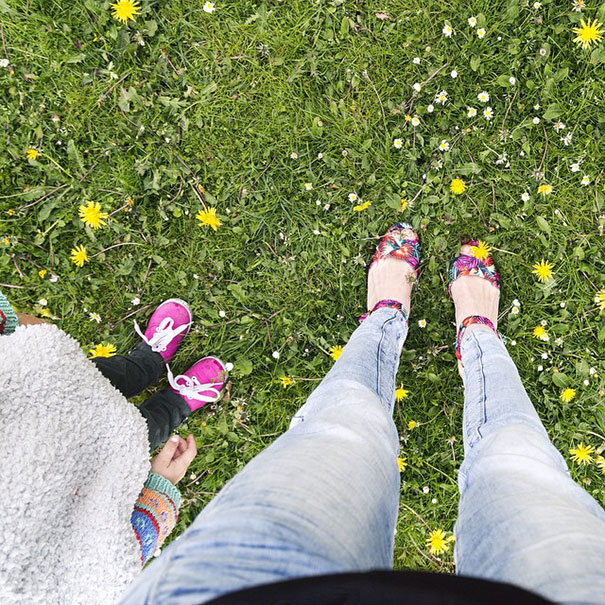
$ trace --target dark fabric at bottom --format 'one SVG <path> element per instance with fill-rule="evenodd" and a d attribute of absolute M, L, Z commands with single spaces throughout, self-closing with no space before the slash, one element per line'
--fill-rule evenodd
<path fill-rule="evenodd" d="M 310 577 L 254 587 L 231 593 L 210 601 L 208 605 L 233 605 L 237 604 L 256 605 L 359 605 L 363 604 L 398 605 L 544 605 L 552 602 L 515 586 L 473 578 L 433 573 L 388 571 L 328 575 Z"/>
<path fill-rule="evenodd" d="M 141 341 L 127 356 L 121 355 L 96 358 L 92 360 L 103 375 L 127 398 L 137 395 L 158 381 L 164 372 L 165 366 L 162 356 L 145 343 Z M 190 409 L 185 401 L 179 395 L 168 389 L 156 393 L 144 402 L 138 409 L 147 421 L 151 451 L 164 444 L 173 432 L 190 414 Z"/>

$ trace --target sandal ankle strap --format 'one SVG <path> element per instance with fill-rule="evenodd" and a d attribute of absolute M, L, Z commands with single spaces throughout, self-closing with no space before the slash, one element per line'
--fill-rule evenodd
<path fill-rule="evenodd" d="M 460 353 L 461 344 L 464 334 L 469 326 L 473 324 L 480 324 L 489 327 L 499 338 L 500 336 L 493 323 L 490 319 L 484 316 L 472 315 L 474 316 L 469 316 L 464 319 L 458 328 L 455 346 L 455 352 L 457 360 L 461 360 L 461 351 Z"/>
<path fill-rule="evenodd" d="M 401 312 L 407 324 L 408 322 L 408 315 L 407 310 L 403 307 L 402 303 L 396 300 L 392 299 L 383 299 L 375 304 L 371 310 L 366 312 L 359 317 L 359 323 L 362 323 L 372 313 L 381 308 L 392 308 L 397 310 Z"/>

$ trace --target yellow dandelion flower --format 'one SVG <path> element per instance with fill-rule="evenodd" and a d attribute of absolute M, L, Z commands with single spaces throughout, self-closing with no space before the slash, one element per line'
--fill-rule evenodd
<path fill-rule="evenodd" d="M 293 382 L 292 378 L 285 376 L 281 376 L 280 379 L 281 384 L 285 389 L 293 384 Z"/>
<path fill-rule="evenodd" d="M 412 116 L 408 114 L 407 113 L 404 117 L 405 122 L 410 122 L 412 120 Z"/>
<path fill-rule="evenodd" d="M 481 261 L 484 261 L 488 259 L 490 253 L 490 249 L 488 245 L 482 241 L 480 239 L 477 245 L 471 246 L 472 252 L 472 256 L 476 258 Z"/>
<path fill-rule="evenodd" d="M 542 326 L 536 326 L 533 331 L 533 336 L 537 338 L 542 340 L 546 334 L 546 329 Z"/>
<path fill-rule="evenodd" d="M 8 216 L 14 216 L 16 211 L 15 210 L 14 208 L 11 208 L 6 211 L 6 212 Z"/>
<path fill-rule="evenodd" d="M 575 397 L 576 393 L 575 389 L 570 388 L 568 387 L 562 391 L 560 397 L 563 402 L 568 403 L 572 401 Z"/>
<path fill-rule="evenodd" d="M 457 195 L 461 195 L 465 191 L 466 187 L 465 183 L 462 179 L 458 178 L 454 178 L 450 184 L 450 190 L 453 194 Z"/>
<path fill-rule="evenodd" d="M 95 348 L 90 350 L 90 358 L 103 357 L 109 357 L 114 356 L 117 350 L 114 344 L 109 343 L 107 344 L 98 344 Z"/>
<path fill-rule="evenodd" d="M 219 218 L 216 214 L 215 208 L 211 207 L 210 208 L 198 211 L 196 217 L 200 222 L 201 225 L 209 225 L 215 232 L 222 224 Z"/>
<path fill-rule="evenodd" d="M 5 236 L 0 239 L 1 242 L 7 247 L 9 247 L 11 244 L 11 239 Z"/>
<path fill-rule="evenodd" d="M 569 453 L 572 454 L 572 460 L 580 465 L 584 465 L 592 463 L 593 459 L 591 454 L 596 450 L 591 446 L 586 446 L 582 443 L 580 443 L 577 448 L 573 448 L 569 450 Z"/>
<path fill-rule="evenodd" d="M 338 360 L 341 355 L 343 351 L 343 346 L 337 345 L 336 346 L 332 346 L 330 350 L 330 355 L 334 361 Z"/>
<path fill-rule="evenodd" d="M 134 20 L 135 15 L 140 12 L 140 4 L 135 0 L 118 0 L 117 2 L 111 5 L 113 12 L 113 16 L 125 24 L 131 19 Z"/>
<path fill-rule="evenodd" d="M 134 205 L 134 199 L 131 197 L 127 197 L 125 201 L 125 205 L 124 210 L 126 212 L 131 212 Z"/>
<path fill-rule="evenodd" d="M 52 312 L 47 308 L 42 308 L 39 312 L 39 314 L 41 317 L 48 318 L 52 318 Z"/>
<path fill-rule="evenodd" d="M 603 289 L 597 294 L 595 298 L 595 302 L 598 304 L 599 308 L 601 311 L 605 311 L 605 289 Z"/>
<path fill-rule="evenodd" d="M 34 148 L 28 148 L 26 151 L 26 158 L 30 160 L 35 160 L 39 157 L 40 153 L 39 151 Z"/>
<path fill-rule="evenodd" d="M 600 42 L 602 38 L 603 30 L 599 28 L 603 25 L 598 20 L 594 20 L 591 24 L 591 20 L 590 18 L 585 22 L 583 18 L 580 23 L 580 27 L 574 27 L 573 32 L 578 35 L 573 41 L 581 45 L 583 49 L 588 49 L 592 44 L 596 44 Z"/>
<path fill-rule="evenodd" d="M 597 466 L 601 471 L 602 474 L 605 474 L 605 457 L 604 457 L 600 454 L 596 456 L 595 461 Z"/>
<path fill-rule="evenodd" d="M 535 274 L 540 282 L 545 282 L 552 278 L 552 265 L 548 262 L 542 259 L 540 263 L 534 264 L 532 273 Z"/>
<path fill-rule="evenodd" d="M 406 210 L 408 207 L 409 203 L 407 199 L 402 197 L 400 200 L 399 204 L 399 208 L 402 212 Z"/>
<path fill-rule="evenodd" d="M 82 267 L 88 260 L 87 251 L 83 244 L 72 249 L 71 252 L 70 260 L 79 267 Z"/>
<path fill-rule="evenodd" d="M 373 203 L 370 201 L 366 201 L 361 204 L 357 205 L 353 208 L 354 211 L 359 212 L 363 211 L 370 207 Z"/>
<path fill-rule="evenodd" d="M 429 537 L 427 541 L 427 547 L 432 555 L 438 555 L 449 551 L 449 544 L 454 540 L 453 536 L 447 537 L 445 532 L 441 529 L 437 529 L 430 533 Z"/>
<path fill-rule="evenodd" d="M 400 387 L 395 390 L 395 398 L 397 402 L 399 402 L 403 399 L 408 397 L 409 395 L 409 391 L 400 386 Z"/>
<path fill-rule="evenodd" d="M 41 279 L 44 279 L 47 273 L 47 271 L 46 269 L 42 269 L 38 271 L 38 274 Z"/>
<path fill-rule="evenodd" d="M 90 201 L 87 206 L 81 205 L 79 208 L 79 212 L 80 220 L 87 226 L 94 229 L 97 229 L 106 224 L 104 219 L 108 218 L 108 214 L 101 211 L 101 205 L 97 202 Z"/>
<path fill-rule="evenodd" d="M 551 194 L 553 190 L 552 186 L 548 184 L 543 184 L 538 187 L 538 193 L 545 196 Z"/>
<path fill-rule="evenodd" d="M 397 460 L 399 472 L 404 472 L 407 466 L 407 458 L 405 457 L 398 457 Z"/>
<path fill-rule="evenodd" d="M 408 429 L 411 430 L 415 429 L 418 425 L 418 423 L 414 420 L 410 420 L 408 423 Z"/>

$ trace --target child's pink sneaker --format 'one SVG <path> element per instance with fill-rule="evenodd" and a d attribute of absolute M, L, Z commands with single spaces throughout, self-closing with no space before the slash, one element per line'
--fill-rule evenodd
<path fill-rule="evenodd" d="M 161 355 L 165 363 L 169 363 L 174 356 L 181 342 L 189 331 L 192 323 L 192 315 L 187 303 L 180 299 L 175 298 L 164 301 L 153 313 L 144 334 L 141 331 L 136 321 L 134 322 L 135 330 L 150 347 Z"/>
<path fill-rule="evenodd" d="M 204 357 L 192 365 L 184 374 L 174 377 L 172 373 L 168 367 L 168 379 L 173 391 L 179 395 L 186 401 L 192 412 L 209 403 L 217 401 L 220 397 L 220 392 L 225 382 L 227 371 L 222 361 L 215 357 Z"/>

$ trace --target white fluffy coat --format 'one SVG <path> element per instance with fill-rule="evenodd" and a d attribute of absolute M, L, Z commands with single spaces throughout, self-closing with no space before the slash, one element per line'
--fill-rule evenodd
<path fill-rule="evenodd" d="M 0 506 L 3 518 L 0 534 L 0 604 L 89 605 L 115 603 L 133 578 L 140 572 L 140 549 L 130 523 L 131 511 L 149 471 L 149 447 L 145 420 L 135 407 L 120 394 L 86 357 L 75 340 L 51 324 L 17 328 L 13 335 L 0 337 Z"/>

